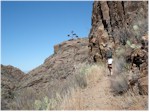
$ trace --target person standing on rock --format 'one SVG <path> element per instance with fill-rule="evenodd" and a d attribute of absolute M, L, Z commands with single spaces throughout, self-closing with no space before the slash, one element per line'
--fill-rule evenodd
<path fill-rule="evenodd" d="M 106 55 L 108 67 L 110 74 L 111 76 L 112 74 L 112 61 L 113 63 L 112 55 L 112 51 L 111 47 L 107 47 Z"/>

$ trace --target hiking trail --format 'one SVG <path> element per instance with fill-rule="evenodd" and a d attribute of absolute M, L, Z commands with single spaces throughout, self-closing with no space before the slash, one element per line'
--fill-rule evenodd
<path fill-rule="evenodd" d="M 146 103 L 141 100 L 143 98 L 147 98 L 146 96 L 144 97 L 138 96 L 134 96 L 132 99 L 131 96 L 125 96 L 127 95 L 121 96 L 114 96 L 110 87 L 110 78 L 112 78 L 111 76 L 101 75 L 101 77 L 96 81 L 92 81 L 85 89 L 81 89 L 77 91 L 72 95 L 72 99 L 69 104 L 65 105 L 65 108 L 63 109 L 70 110 L 113 110 L 130 109 L 141 109 L 145 108 L 142 106 Z M 142 102 L 138 103 L 140 99 L 141 101 Z"/>

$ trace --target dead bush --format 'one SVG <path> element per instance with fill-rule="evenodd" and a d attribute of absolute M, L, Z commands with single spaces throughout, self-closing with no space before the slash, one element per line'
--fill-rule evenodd
<path fill-rule="evenodd" d="M 116 75 L 114 76 L 110 79 L 111 83 L 111 85 L 112 91 L 116 94 L 122 94 L 128 90 L 128 82 L 125 76 L 120 75 Z"/>
<path fill-rule="evenodd" d="M 126 70 L 125 66 L 126 68 L 126 63 L 124 59 L 125 58 L 121 58 L 117 59 L 114 59 L 113 68 L 113 75 L 110 80 L 111 84 L 112 91 L 116 94 L 121 94 L 127 91 L 128 89 L 128 79 Z"/>
<path fill-rule="evenodd" d="M 105 68 L 103 64 L 100 65 L 96 64 L 91 65 L 87 64 L 83 63 L 85 64 L 81 64 L 77 66 L 76 65 L 76 69 L 75 73 L 76 72 L 75 74 L 76 82 L 79 87 L 84 88 L 89 84 L 92 82 L 99 80 L 102 76 L 103 75 L 104 77 L 105 73 Z"/>
<path fill-rule="evenodd" d="M 15 93 L 14 103 L 13 101 L 10 106 L 12 106 L 10 108 L 14 110 L 32 110 L 34 106 L 34 102 L 36 98 L 37 98 L 36 93 L 33 88 L 28 88 L 24 89 L 24 90 L 17 93 Z"/>

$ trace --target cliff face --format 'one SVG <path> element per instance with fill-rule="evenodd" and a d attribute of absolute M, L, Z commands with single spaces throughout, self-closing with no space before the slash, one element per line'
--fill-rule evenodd
<path fill-rule="evenodd" d="M 26 76 L 24 73 L 17 69 L 11 66 L 1 66 L 2 94 L 2 109 L 30 109 L 34 110 L 34 104 L 36 99 L 42 99 L 42 97 L 48 96 L 48 98 L 55 98 L 59 94 L 63 95 L 67 94 L 69 88 L 74 87 L 76 81 L 82 84 L 82 81 L 76 79 L 76 70 L 79 69 L 81 63 L 98 62 L 102 61 L 106 62 L 105 56 L 106 52 L 106 47 L 108 46 L 112 48 L 114 54 L 114 58 L 119 58 L 123 56 L 127 62 L 129 59 L 130 61 L 133 55 L 134 57 L 133 52 L 138 51 L 133 49 L 133 48 L 141 46 L 141 39 L 144 39 L 145 44 L 146 56 L 142 58 L 145 61 L 141 64 L 141 68 L 139 72 L 140 76 L 138 80 L 138 89 L 140 90 L 140 94 L 148 94 L 148 47 L 147 49 L 148 41 L 148 1 L 137 2 L 125 1 L 120 2 L 108 1 L 96 1 L 93 3 L 92 22 L 92 26 L 91 30 L 89 34 L 89 39 L 86 38 L 82 39 L 74 39 L 66 41 L 54 46 L 54 54 L 50 56 L 45 60 L 43 64 L 29 72 Z M 129 65 L 131 62 L 129 61 Z M 136 69 L 136 67 L 132 69 Z"/>
<path fill-rule="evenodd" d="M 144 77 L 139 80 L 140 84 L 140 89 L 143 88 L 142 91 L 144 90 L 147 95 L 148 89 L 148 84 L 146 79 L 148 79 L 148 1 L 96 1 L 93 3 L 92 22 L 92 27 L 89 36 L 89 49 L 91 60 L 95 61 L 93 62 L 98 62 L 102 61 L 106 62 L 106 55 L 107 47 L 108 47 L 112 48 L 113 54 L 113 58 L 117 58 L 121 57 L 125 59 L 127 63 L 131 63 L 132 59 L 136 57 L 137 58 L 135 55 L 139 54 L 137 55 L 146 54 L 143 56 L 141 56 L 141 60 L 143 60 L 140 71 L 140 77 Z M 145 45 L 144 50 L 139 48 L 143 45 Z M 144 42 L 144 44 L 141 43 Z"/>
<path fill-rule="evenodd" d="M 111 40 L 117 44 L 121 44 L 125 45 L 127 40 L 130 39 L 131 39 L 132 43 L 134 41 L 138 41 L 143 35 L 147 34 L 148 28 L 148 2 L 146 1 L 137 2 L 135 1 L 122 1 L 118 2 L 114 1 L 95 1 L 93 5 L 92 22 L 92 28 L 90 32 L 90 37 L 94 36 L 95 37 L 99 39 L 110 40 Z"/>
<path fill-rule="evenodd" d="M 127 41 L 131 43 L 132 44 L 140 44 L 140 41 L 142 37 L 148 34 L 148 2 L 146 1 L 141 1 L 143 2 L 137 1 L 139 2 L 133 1 L 124 1 L 120 2 L 110 1 L 95 1 L 93 5 L 92 20 L 92 27 L 89 36 L 89 45 L 91 48 L 90 47 L 92 57 L 96 57 L 96 60 L 98 60 L 99 56 L 102 60 L 105 56 L 105 46 L 109 45 L 108 46 L 114 49 L 117 49 L 119 45 L 126 45 Z M 95 43 L 94 45 L 92 44 Z"/>

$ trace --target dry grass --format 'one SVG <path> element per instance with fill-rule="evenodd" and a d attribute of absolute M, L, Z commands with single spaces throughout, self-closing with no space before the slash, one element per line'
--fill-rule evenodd
<path fill-rule="evenodd" d="M 75 65 L 75 70 L 74 75 L 70 76 L 63 84 L 58 80 L 54 80 L 47 84 L 45 88 L 47 88 L 42 90 L 42 88 L 37 92 L 36 88 L 30 87 L 27 88 L 16 92 L 15 95 L 14 101 L 11 103 L 10 108 L 13 110 L 52 110 L 56 110 L 59 106 L 63 99 L 64 99 L 67 97 L 69 98 L 72 93 L 77 89 L 75 88 L 83 88 L 81 89 L 88 87 L 86 86 L 92 82 L 90 81 L 95 81 L 99 79 L 100 78 L 99 71 L 102 66 L 85 64 L 86 63 L 82 64 Z"/>
<path fill-rule="evenodd" d="M 111 97 L 111 98 L 109 99 L 112 103 L 113 101 L 112 106 L 117 108 L 119 110 L 147 110 L 148 108 L 148 96 L 133 95 L 130 94 L 134 94 L 130 91 L 128 91 L 128 93 L 123 95 L 115 96 L 116 97 L 112 96 Z"/>
<path fill-rule="evenodd" d="M 128 87 L 128 77 L 129 73 L 126 72 L 124 67 L 126 63 L 125 64 L 123 59 L 122 59 L 115 61 L 117 62 L 116 66 L 114 66 L 113 76 L 109 77 L 110 78 L 106 81 L 110 81 L 111 82 L 110 87 L 115 95 L 111 93 L 107 87 L 106 89 L 104 85 L 102 86 L 98 86 L 103 88 L 100 90 L 105 92 L 100 93 L 102 98 L 100 99 L 98 104 L 92 103 L 95 101 L 93 100 L 85 100 L 89 98 L 86 96 L 85 98 L 85 93 L 90 91 L 91 90 L 87 87 L 86 89 L 82 89 L 78 88 L 74 89 L 71 90 L 71 95 L 69 96 L 66 95 L 66 96 L 61 104 L 60 108 L 58 109 L 65 110 L 84 110 L 88 109 L 84 106 L 87 105 L 100 105 L 98 108 L 94 107 L 90 108 L 93 110 L 102 110 L 100 109 L 107 110 L 147 110 L 148 108 L 148 96 L 144 96 L 136 95 L 130 90 L 129 92 Z M 86 80 L 84 78 L 84 81 L 86 81 L 87 86 L 91 85 L 93 83 L 98 81 L 99 80 L 104 81 L 106 74 L 105 66 L 103 65 L 82 65 L 82 68 L 84 68 L 83 72 L 80 71 L 80 73 L 84 73 Z M 96 94 L 91 94 L 88 96 L 93 95 L 94 98 L 94 95 Z M 120 94 L 120 93 L 124 93 L 125 94 Z M 91 102 L 86 102 L 86 101 L 90 101 Z M 82 75 L 84 74 L 79 74 Z"/>
<path fill-rule="evenodd" d="M 77 69 L 80 68 L 77 72 L 78 74 L 76 78 L 79 80 L 80 78 L 80 82 L 77 81 L 79 84 L 86 85 L 86 87 L 94 82 L 96 82 L 102 78 L 106 73 L 105 72 L 105 66 L 103 64 L 99 65 L 96 64 L 94 65 L 81 64 Z M 84 99 L 81 91 L 83 90 L 79 88 L 80 86 L 76 88 L 73 88 L 71 91 L 71 95 L 67 96 L 67 94 L 63 101 L 59 109 L 64 110 L 84 110 L 83 106 L 86 102 L 83 101 Z"/>
<path fill-rule="evenodd" d="M 79 83 L 83 83 L 82 84 L 87 86 L 89 84 L 92 82 L 94 82 L 98 80 L 103 76 L 106 75 L 105 70 L 106 66 L 105 68 L 104 64 L 99 65 L 97 64 L 91 65 L 87 64 L 83 63 L 85 64 L 81 64 L 76 67 L 76 79 L 80 81 L 76 81 Z"/>
<path fill-rule="evenodd" d="M 44 110 L 85 110 L 85 107 L 82 105 L 87 105 L 88 102 L 85 101 L 86 97 L 82 92 L 87 90 L 89 86 L 94 83 L 97 84 L 98 81 L 104 81 L 100 84 L 106 85 L 102 83 L 106 82 L 104 80 L 107 76 L 107 67 L 103 64 L 99 65 L 95 64 L 93 65 L 85 64 L 86 63 L 82 64 L 75 65 L 75 71 L 73 76 L 69 77 L 65 84 L 62 85 L 62 83 L 58 81 L 58 82 L 53 84 L 58 84 L 53 86 L 47 85 L 47 90 L 43 91 L 40 92 L 42 93 L 37 94 L 35 90 L 32 88 L 28 88 L 25 90 L 20 92 L 22 93 L 16 97 L 14 102 L 12 102 L 10 106 L 14 110 Z M 129 90 L 126 94 L 113 96 L 109 90 L 105 86 L 100 89 L 105 92 L 101 93 L 102 100 L 103 98 L 103 103 L 99 102 L 103 108 L 101 109 L 110 109 L 108 110 L 115 109 L 121 110 L 126 109 L 134 109 L 132 110 L 141 109 L 147 109 L 147 99 L 146 101 L 147 95 L 144 99 L 140 96 L 136 96 L 130 91 Z M 111 81 L 111 88 L 114 92 L 115 94 L 119 94 L 124 92 L 128 90 L 128 85 L 127 81 L 128 81 L 127 73 L 124 68 L 125 64 L 123 59 L 119 59 L 121 60 L 115 60 L 115 66 L 113 66 L 113 76 L 108 79 L 107 81 Z"/>
<path fill-rule="evenodd" d="M 87 72 L 87 76 L 86 79 L 88 84 L 92 84 L 90 83 L 95 82 L 100 79 L 107 74 L 105 72 L 105 67 L 102 63 L 102 65 L 95 65 L 97 64 L 93 65 L 89 68 Z"/>
<path fill-rule="evenodd" d="M 112 75 L 110 79 L 111 84 L 111 88 L 113 92 L 113 93 L 117 94 L 121 94 L 127 91 L 128 89 L 128 78 L 127 74 L 128 74 L 126 69 L 126 65 L 127 65 L 124 59 L 125 58 L 117 58 L 119 59 L 114 59 L 113 66 L 113 71 L 112 69 L 113 73 L 113 77 Z"/>
<path fill-rule="evenodd" d="M 128 92 L 128 94 L 121 95 L 117 96 L 109 95 L 104 95 L 103 98 L 99 99 L 99 104 L 101 105 L 100 108 L 92 108 L 88 110 L 148 110 L 148 96 L 142 96 L 138 95 L 140 96 L 130 95 L 133 93 Z M 85 106 L 86 105 L 93 105 L 93 100 L 92 100 L 89 102 L 85 102 L 84 93 L 83 95 L 80 89 L 79 89 L 72 91 L 72 95 L 71 97 L 67 97 L 63 100 L 62 104 L 59 109 L 60 110 L 87 110 Z M 95 105 L 97 105 L 96 103 Z"/>
<path fill-rule="evenodd" d="M 110 79 L 111 83 L 111 85 L 112 91 L 116 94 L 122 94 L 128 90 L 128 83 L 127 79 L 123 76 L 119 75 L 117 75 L 115 76 Z"/>
<path fill-rule="evenodd" d="M 61 104 L 60 108 L 58 109 L 61 110 L 82 110 L 82 104 L 83 106 L 82 101 L 83 99 L 82 98 L 80 89 L 72 89 L 71 96 L 67 96 L 66 94 L 66 96 Z"/>
<path fill-rule="evenodd" d="M 57 106 L 59 106 L 61 101 L 62 101 L 62 95 L 61 97 L 60 93 L 55 92 L 54 94 L 53 92 L 53 97 L 51 96 L 52 97 L 48 97 L 48 92 L 46 91 L 42 92 L 44 91 L 42 91 L 38 93 L 33 89 L 35 88 L 30 87 L 32 88 L 27 88 L 22 91 L 18 92 L 14 100 L 9 106 L 11 109 L 12 110 L 53 110 L 57 109 Z"/>
<path fill-rule="evenodd" d="M 36 94 L 37 93 L 33 90 L 35 89 L 30 88 L 26 88 L 26 89 L 20 92 L 16 93 L 15 92 L 15 97 L 13 102 L 9 105 L 12 110 L 21 110 L 19 109 L 24 110 L 32 110 L 34 106 L 34 102 L 37 97 Z"/>

